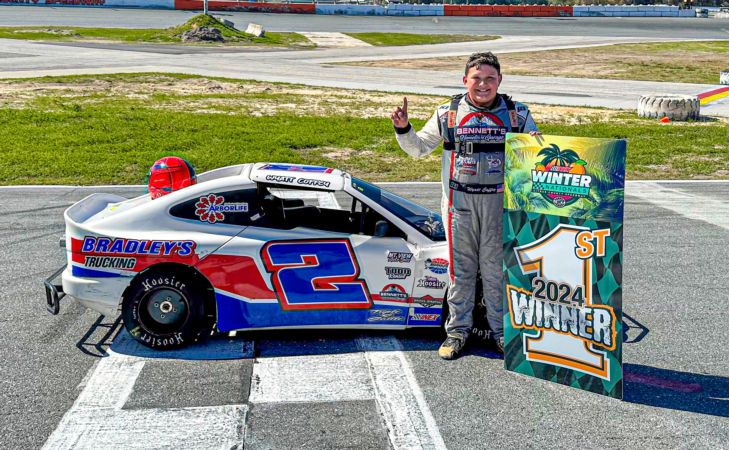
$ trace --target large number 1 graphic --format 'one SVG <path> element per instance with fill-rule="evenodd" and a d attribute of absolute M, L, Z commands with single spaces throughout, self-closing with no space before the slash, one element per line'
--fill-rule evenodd
<path fill-rule="evenodd" d="M 576 252 L 576 239 L 581 232 L 589 231 L 589 228 L 562 224 L 548 234 L 534 242 L 514 248 L 523 274 L 532 274 L 555 283 L 563 283 L 569 286 L 581 286 L 585 289 L 584 306 L 591 306 L 592 266 L 592 258 L 581 258 Z M 609 360 L 604 352 L 597 350 L 585 340 L 563 333 L 546 330 L 537 330 L 537 335 L 523 334 L 523 349 L 527 360 L 541 362 L 581 371 L 608 380 L 609 372 Z M 585 321 L 585 311 L 580 309 L 578 321 Z"/>
<path fill-rule="evenodd" d="M 371 307 L 372 301 L 365 280 L 359 279 L 360 269 L 350 242 L 346 239 L 275 241 L 264 245 L 261 254 L 267 270 L 271 275 L 272 282 L 283 310 L 336 309 L 362 309 Z"/>

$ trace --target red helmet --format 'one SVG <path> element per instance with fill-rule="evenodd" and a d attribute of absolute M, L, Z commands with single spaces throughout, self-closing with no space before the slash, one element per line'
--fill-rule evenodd
<path fill-rule="evenodd" d="M 148 172 L 148 189 L 152 199 L 155 199 L 175 191 L 196 184 L 196 174 L 192 165 L 184 159 L 177 157 L 171 156 L 169 157 L 164 157 L 155 162 Z"/>

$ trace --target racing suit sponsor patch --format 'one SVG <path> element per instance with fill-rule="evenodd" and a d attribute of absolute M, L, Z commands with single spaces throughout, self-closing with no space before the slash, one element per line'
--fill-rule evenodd
<path fill-rule="evenodd" d="M 497 152 L 493 152 L 491 153 L 487 153 L 484 158 L 486 162 L 486 167 L 484 167 L 484 173 L 489 175 L 496 174 L 502 174 L 503 170 L 504 160 L 503 162 L 504 154 Z"/>

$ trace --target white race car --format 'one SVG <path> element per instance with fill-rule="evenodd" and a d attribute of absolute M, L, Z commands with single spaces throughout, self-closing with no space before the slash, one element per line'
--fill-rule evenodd
<path fill-rule="evenodd" d="M 149 194 L 130 199 L 110 194 L 92 194 L 65 210 L 67 266 L 62 270 L 62 285 L 54 285 L 51 278 L 45 282 L 49 311 L 58 314 L 60 298 L 67 294 L 104 315 L 115 315 L 120 307 L 125 326 L 131 335 L 149 347 L 163 349 L 183 346 L 218 331 L 282 328 L 339 328 L 402 329 L 412 327 L 439 327 L 449 272 L 448 248 L 440 215 L 408 200 L 335 169 L 315 166 L 261 163 L 225 167 L 198 175 L 198 183 L 151 201 Z"/>

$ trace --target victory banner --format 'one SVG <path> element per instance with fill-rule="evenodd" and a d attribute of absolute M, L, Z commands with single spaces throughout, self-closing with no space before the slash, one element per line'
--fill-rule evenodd
<path fill-rule="evenodd" d="M 505 282 L 504 307 L 505 369 L 616 398 L 623 397 L 622 362 L 622 233 L 626 144 L 624 140 L 597 139 L 553 136 L 536 136 L 508 133 L 506 139 L 503 233 Z"/>

